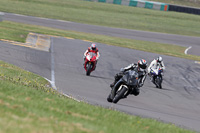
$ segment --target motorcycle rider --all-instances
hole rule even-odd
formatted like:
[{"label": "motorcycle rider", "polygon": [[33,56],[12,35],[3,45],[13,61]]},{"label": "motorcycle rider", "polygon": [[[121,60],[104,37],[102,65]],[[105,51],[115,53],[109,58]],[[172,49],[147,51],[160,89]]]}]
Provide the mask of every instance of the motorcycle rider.
[{"label": "motorcycle rider", "polygon": [[113,83],[109,85],[112,89],[117,82],[118,80],[119,82],[119,79],[123,77],[124,73],[125,72],[129,70],[133,70],[137,72],[139,76],[138,77],[139,84],[134,93],[135,96],[139,94],[140,90],[139,91],[139,87],[142,87],[146,78],[146,71],[147,65],[147,61],[143,59],[141,59],[141,61],[140,59],[136,65],[136,63],[132,64],[131,64],[128,66],[124,68],[121,68],[119,74],[118,72],[115,76],[115,79]]},{"label": "motorcycle rider", "polygon": [[165,70],[165,66],[163,60],[161,56],[158,56],[157,58],[152,61],[148,68],[148,74],[150,77],[150,79],[153,83],[155,79],[152,77],[150,73],[151,69],[151,68],[156,69],[157,69],[158,66],[160,66],[162,70]]},{"label": "motorcycle rider", "polygon": [[84,56],[83,57],[85,62],[86,55],[90,52],[92,52],[96,54],[97,55],[96,58],[96,64],[94,70],[96,67],[97,63],[100,56],[100,54],[96,44],[94,43],[93,42],[89,48],[88,46],[88,49],[84,52]]}]

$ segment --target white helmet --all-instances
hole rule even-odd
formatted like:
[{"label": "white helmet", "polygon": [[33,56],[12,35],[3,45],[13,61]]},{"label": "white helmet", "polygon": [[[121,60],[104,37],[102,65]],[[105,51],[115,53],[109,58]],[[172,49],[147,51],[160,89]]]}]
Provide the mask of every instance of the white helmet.
[{"label": "white helmet", "polygon": [[94,43],[91,44],[91,49],[94,50],[96,50],[96,44]]},{"label": "white helmet", "polygon": [[157,62],[161,63],[162,62],[162,58],[163,57],[159,56],[158,55]]}]

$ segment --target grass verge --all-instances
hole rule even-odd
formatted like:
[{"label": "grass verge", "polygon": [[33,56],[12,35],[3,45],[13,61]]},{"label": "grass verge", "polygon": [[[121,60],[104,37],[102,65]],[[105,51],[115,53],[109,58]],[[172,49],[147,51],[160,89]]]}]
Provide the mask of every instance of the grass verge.
[{"label": "grass verge", "polygon": [[0,23],[0,29],[1,39],[5,39],[17,41],[24,42],[26,37],[29,32],[33,32],[42,34],[46,34],[58,36],[67,37],[71,37],[76,39],[89,40],[95,42],[103,43],[105,44],[112,45],[140,50],[155,53],[172,56],[178,57],[195,60],[200,61],[200,57],[199,56],[189,55],[185,55],[184,52],[186,48],[181,46],[166,44],[156,43],[152,42],[135,40],[129,39],[120,38],[107,36],[102,35],[85,33],[81,32],[69,31],[62,30],[49,28],[40,26],[29,25],[25,24],[17,23],[6,21]]},{"label": "grass verge", "polygon": [[200,26],[199,24],[200,20],[200,16],[198,15],[187,14],[174,12],[166,12],[141,8],[125,6],[95,2],[90,2],[82,0],[22,0],[0,0],[0,11],[9,12],[27,15],[42,17],[71,21],[96,25],[100,25],[104,26],[115,27],[140,30],[158,32],[177,34],[184,35],[196,36],[200,36]]},{"label": "grass verge", "polygon": [[77,102],[62,95],[50,88],[48,82],[42,78],[36,75],[29,72],[23,70],[15,66],[0,61],[0,132],[18,132],[22,133],[33,132],[48,132],[88,133],[114,133],[112,132],[123,133],[133,132],[142,133],[158,133],[162,132],[185,133],[192,133],[192,131],[187,130],[179,128],[172,124],[161,123],[155,120],[142,118],[125,114],[111,109],[105,109],[97,106],[93,106],[83,102]]}]

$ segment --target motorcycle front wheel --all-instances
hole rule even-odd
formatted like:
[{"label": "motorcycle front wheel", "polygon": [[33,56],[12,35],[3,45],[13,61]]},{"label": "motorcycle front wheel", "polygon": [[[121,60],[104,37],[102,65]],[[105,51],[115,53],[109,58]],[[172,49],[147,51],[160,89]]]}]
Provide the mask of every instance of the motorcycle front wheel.
[{"label": "motorcycle front wheel", "polygon": [[156,81],[156,87],[162,89],[161,81],[160,77],[157,77],[155,83]]},{"label": "motorcycle front wheel", "polygon": [[112,102],[111,95],[110,93],[107,98],[108,103],[109,102]]},{"label": "motorcycle front wheel", "polygon": [[92,64],[88,64],[87,67],[86,75],[89,76],[91,72],[92,66]]},{"label": "motorcycle front wheel", "polygon": [[121,87],[123,88],[119,91],[118,91],[113,100],[113,103],[117,103],[121,98],[123,98],[124,95],[127,90],[127,88],[125,87]]}]

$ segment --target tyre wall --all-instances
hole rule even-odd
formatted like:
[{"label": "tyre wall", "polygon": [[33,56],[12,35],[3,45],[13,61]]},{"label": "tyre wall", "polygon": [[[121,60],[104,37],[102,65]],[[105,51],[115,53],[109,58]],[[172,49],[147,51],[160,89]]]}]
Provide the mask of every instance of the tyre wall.
[{"label": "tyre wall", "polygon": [[169,5],[169,11],[173,11],[187,13],[193,14],[200,15],[200,8],[188,7],[176,5]]}]

